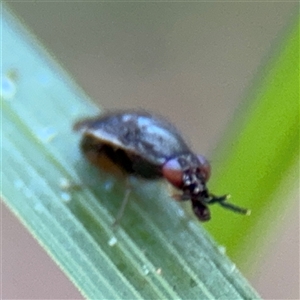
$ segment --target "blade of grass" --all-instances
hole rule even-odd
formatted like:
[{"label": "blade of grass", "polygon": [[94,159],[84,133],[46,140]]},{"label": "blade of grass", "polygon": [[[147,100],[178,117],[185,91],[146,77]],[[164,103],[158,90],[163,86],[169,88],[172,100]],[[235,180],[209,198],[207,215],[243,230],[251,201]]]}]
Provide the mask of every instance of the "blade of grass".
[{"label": "blade of grass", "polygon": [[115,216],[124,194],[124,186],[114,178],[97,171],[84,161],[78,149],[78,137],[71,130],[73,122],[84,115],[95,114],[99,111],[87,98],[67,77],[61,69],[45,55],[34,39],[22,31],[21,27],[6,10],[2,15],[2,95],[1,99],[2,129],[2,185],[1,196],[9,207],[74,283],[85,297],[92,299],[256,299],[260,298],[239,272],[233,263],[222,254],[222,249],[214,243],[203,229],[184,215],[178,204],[170,200],[164,189],[158,188],[158,184],[137,183],[136,191],[118,230],[114,231],[112,225]]},{"label": "blade of grass", "polygon": [[289,194],[293,193],[292,187],[299,183],[299,168],[298,164],[299,156],[299,21],[297,16],[297,22],[293,22],[277,49],[276,53],[265,67],[256,85],[238,110],[238,114],[224,135],[223,144],[215,155],[213,190],[221,193],[229,190],[235,203],[252,209],[251,218],[241,218],[237,216],[230,216],[231,221],[227,222],[227,213],[214,211],[214,222],[207,224],[207,228],[220,243],[226,245],[228,255],[235,258],[239,265],[248,270],[253,269],[258,262],[258,252],[262,258],[268,236],[281,226],[280,220],[292,203],[289,199]]}]

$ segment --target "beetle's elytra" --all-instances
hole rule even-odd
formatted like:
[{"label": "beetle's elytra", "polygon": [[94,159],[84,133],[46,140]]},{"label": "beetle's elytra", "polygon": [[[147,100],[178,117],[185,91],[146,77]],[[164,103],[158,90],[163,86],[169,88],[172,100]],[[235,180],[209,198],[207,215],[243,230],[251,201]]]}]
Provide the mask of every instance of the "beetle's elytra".
[{"label": "beetle's elytra", "polygon": [[108,163],[117,167],[127,173],[147,179],[157,179],[164,178],[168,181],[176,188],[181,191],[180,195],[176,196],[177,201],[191,200],[193,210],[195,214],[200,221],[208,221],[210,218],[209,204],[218,203],[224,207],[241,214],[247,214],[248,210],[226,202],[227,196],[215,196],[208,191],[206,184],[210,176],[210,165],[204,156],[200,155],[196,155],[192,152],[175,127],[161,117],[144,111],[122,111],[105,114],[94,118],[86,119],[75,124],[74,129],[82,132],[81,148],[83,152],[90,161],[98,166],[105,168]]}]

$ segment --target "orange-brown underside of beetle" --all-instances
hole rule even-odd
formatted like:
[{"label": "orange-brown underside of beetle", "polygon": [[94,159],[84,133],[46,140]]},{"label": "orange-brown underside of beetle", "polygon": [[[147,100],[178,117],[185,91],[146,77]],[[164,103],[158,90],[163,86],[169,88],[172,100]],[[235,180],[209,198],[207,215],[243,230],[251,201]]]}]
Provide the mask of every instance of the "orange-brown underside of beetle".
[{"label": "orange-brown underside of beetle", "polygon": [[108,158],[106,154],[102,152],[95,153],[94,151],[86,151],[85,154],[89,161],[94,165],[100,169],[108,173],[110,173],[116,176],[121,177],[125,177],[126,173],[120,166],[115,163],[109,158]]}]

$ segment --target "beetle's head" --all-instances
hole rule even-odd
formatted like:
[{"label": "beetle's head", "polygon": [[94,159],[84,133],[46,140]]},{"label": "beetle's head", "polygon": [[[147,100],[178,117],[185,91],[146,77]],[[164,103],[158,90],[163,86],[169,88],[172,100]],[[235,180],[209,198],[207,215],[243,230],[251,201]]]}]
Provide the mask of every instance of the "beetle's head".
[{"label": "beetle's head", "polygon": [[227,195],[221,196],[216,196],[208,192],[206,184],[210,177],[211,169],[210,164],[204,156],[200,155],[195,155],[191,153],[183,154],[170,159],[163,165],[162,172],[164,177],[174,186],[182,191],[179,200],[191,200],[194,213],[200,221],[208,221],[210,218],[210,212],[207,206],[209,204],[218,203],[222,206],[238,213],[245,214],[249,214],[248,210],[235,206],[227,202],[225,202],[228,197]]}]

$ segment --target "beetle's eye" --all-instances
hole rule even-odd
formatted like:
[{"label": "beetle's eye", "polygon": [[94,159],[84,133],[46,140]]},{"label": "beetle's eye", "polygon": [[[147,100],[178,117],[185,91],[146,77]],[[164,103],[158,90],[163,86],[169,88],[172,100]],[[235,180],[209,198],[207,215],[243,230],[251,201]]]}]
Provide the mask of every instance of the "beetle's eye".
[{"label": "beetle's eye", "polygon": [[201,155],[197,155],[197,157],[200,163],[200,171],[206,182],[209,180],[211,173],[211,169],[210,165],[208,161],[205,157]]},{"label": "beetle's eye", "polygon": [[171,159],[164,164],[162,170],[163,176],[172,184],[176,187],[180,188],[182,186],[183,182],[183,172],[181,167],[178,161],[178,159],[174,158],[175,159]]}]

